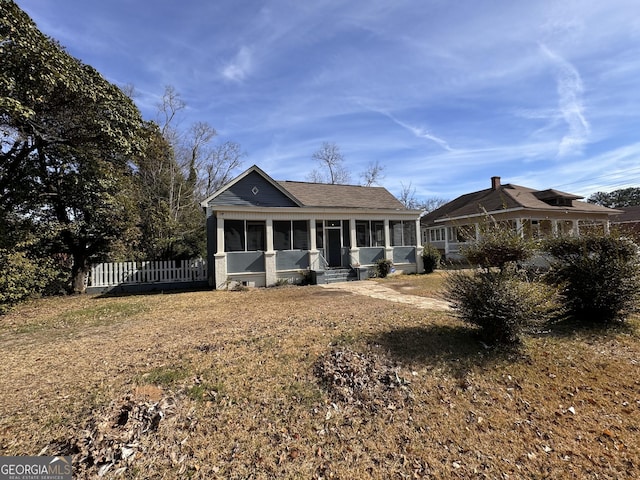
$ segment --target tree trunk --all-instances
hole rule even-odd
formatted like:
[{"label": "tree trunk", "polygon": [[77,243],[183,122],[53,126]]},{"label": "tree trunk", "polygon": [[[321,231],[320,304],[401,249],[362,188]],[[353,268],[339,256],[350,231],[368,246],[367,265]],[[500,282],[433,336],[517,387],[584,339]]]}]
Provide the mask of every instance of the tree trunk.
[{"label": "tree trunk", "polygon": [[86,293],[86,278],[90,268],[88,264],[87,257],[82,253],[73,253],[73,263],[71,273],[71,281],[72,293],[77,294],[81,294]]}]

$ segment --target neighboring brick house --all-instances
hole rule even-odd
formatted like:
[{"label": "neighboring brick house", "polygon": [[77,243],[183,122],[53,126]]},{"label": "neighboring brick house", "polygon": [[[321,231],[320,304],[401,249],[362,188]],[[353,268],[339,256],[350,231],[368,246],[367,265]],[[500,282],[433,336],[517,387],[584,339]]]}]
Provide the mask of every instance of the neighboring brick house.
[{"label": "neighboring brick house", "polygon": [[608,232],[612,216],[619,215],[622,211],[580,201],[584,197],[552,189],[539,190],[511,184],[501,184],[500,177],[491,177],[491,188],[460,196],[421,218],[422,244],[430,243],[437,247],[448,259],[456,259],[461,245],[479,238],[482,224],[486,221],[488,216],[499,222],[508,223],[525,237],[541,237],[556,234],[579,234],[581,230],[597,228]]},{"label": "neighboring brick house", "polygon": [[282,280],[296,280],[307,274],[322,284],[328,270],[336,268],[351,269],[355,267],[364,268],[381,259],[391,259],[397,271],[414,272],[422,271],[421,258],[419,211],[406,209],[386,188],[285,181],[275,181],[259,168],[254,165],[202,202],[207,218],[209,283],[216,288],[224,288],[233,283],[258,286],[271,286]]}]

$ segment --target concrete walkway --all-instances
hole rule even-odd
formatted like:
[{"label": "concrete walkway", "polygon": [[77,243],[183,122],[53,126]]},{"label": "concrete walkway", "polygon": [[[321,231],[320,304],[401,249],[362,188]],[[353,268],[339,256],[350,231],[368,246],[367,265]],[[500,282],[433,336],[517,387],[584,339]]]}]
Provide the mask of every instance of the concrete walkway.
[{"label": "concrete walkway", "polygon": [[418,308],[434,310],[450,310],[451,308],[448,302],[438,299],[407,294],[404,294],[373,281],[363,280],[365,281],[355,281],[326,284],[317,285],[329,290],[347,291],[354,294],[367,296],[394,302],[409,304]]}]

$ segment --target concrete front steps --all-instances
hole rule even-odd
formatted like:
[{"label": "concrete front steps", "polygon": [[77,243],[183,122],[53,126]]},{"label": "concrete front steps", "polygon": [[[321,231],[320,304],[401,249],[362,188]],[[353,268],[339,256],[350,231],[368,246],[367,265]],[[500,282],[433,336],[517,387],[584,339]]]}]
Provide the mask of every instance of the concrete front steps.
[{"label": "concrete front steps", "polygon": [[325,270],[317,270],[312,272],[313,279],[312,284],[327,284],[359,280],[358,274],[353,268],[332,268]]}]

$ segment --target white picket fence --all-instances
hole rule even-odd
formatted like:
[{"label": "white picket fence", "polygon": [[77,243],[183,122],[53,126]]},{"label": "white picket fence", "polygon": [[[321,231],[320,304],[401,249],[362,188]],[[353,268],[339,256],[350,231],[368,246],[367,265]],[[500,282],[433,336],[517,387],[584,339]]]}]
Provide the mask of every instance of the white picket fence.
[{"label": "white picket fence", "polygon": [[125,262],[103,263],[92,266],[88,287],[109,287],[119,285],[135,285],[159,283],[180,283],[206,281],[207,277],[206,260],[201,258],[192,260],[174,261],[159,261]]}]

